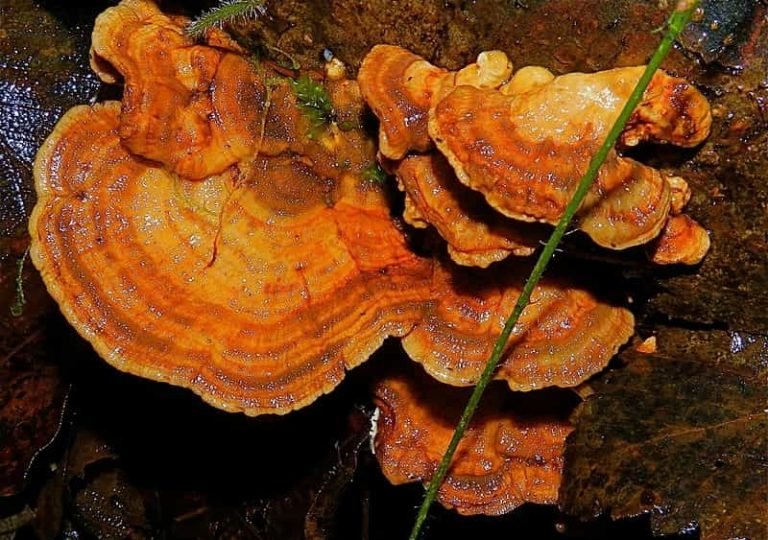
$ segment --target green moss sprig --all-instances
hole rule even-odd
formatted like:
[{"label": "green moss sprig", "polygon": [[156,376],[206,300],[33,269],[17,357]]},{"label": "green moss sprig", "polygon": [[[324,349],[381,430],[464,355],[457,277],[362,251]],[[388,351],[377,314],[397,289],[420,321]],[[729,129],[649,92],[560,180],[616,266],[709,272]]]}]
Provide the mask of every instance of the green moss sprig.
[{"label": "green moss sprig", "polygon": [[265,13],[265,0],[220,0],[219,5],[205,12],[193,20],[186,29],[188,36],[195,38],[199,38],[203,36],[206,31],[214,27],[221,28],[223,24],[239,19],[257,18],[261,16]]},{"label": "green moss sprig", "polygon": [[292,81],[292,84],[297,98],[297,102],[302,113],[309,119],[310,125],[308,132],[309,138],[316,138],[329,124],[335,120],[336,114],[329,94],[326,88],[320,83],[305,74]]},{"label": "green moss sprig", "polygon": [[370,185],[378,186],[382,186],[386,184],[387,178],[388,176],[379,163],[374,162],[364,169],[361,174],[363,181]]},{"label": "green moss sprig", "polygon": [[23,274],[24,266],[29,254],[30,249],[28,246],[24,253],[17,263],[17,269],[15,281],[16,293],[16,300],[10,308],[11,316],[20,317],[23,313],[24,307],[26,303],[26,299],[24,289]]}]

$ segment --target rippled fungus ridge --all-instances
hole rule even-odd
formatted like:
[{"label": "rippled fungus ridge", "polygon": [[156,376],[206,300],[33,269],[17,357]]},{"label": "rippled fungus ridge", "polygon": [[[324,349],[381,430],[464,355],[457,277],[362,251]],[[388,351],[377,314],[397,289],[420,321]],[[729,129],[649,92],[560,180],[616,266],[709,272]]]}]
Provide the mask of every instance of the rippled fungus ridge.
[{"label": "rippled fungus ridge", "polygon": [[[94,33],[94,57],[125,80],[124,100],[74,108],[63,117],[36,157],[35,176],[39,200],[31,220],[32,258],[67,318],[106,360],[121,370],[192,389],[218,408],[252,414],[285,413],[303,406],[335,387],[349,369],[366,360],[387,336],[404,336],[420,317],[429,293],[432,263],[413,254],[391,219],[384,191],[359,180],[375,157],[374,149],[359,130],[342,136],[330,130],[316,141],[304,137],[308,121],[300,112],[289,80],[270,79],[233,50],[191,41],[182,31],[187,20],[163,15],[151,1],[128,0],[100,15]],[[354,116],[363,108],[356,87],[345,80],[330,90],[337,107]]]},{"label": "rippled fungus ridge", "polygon": [[[492,387],[484,398],[483,403],[459,447],[449,473],[438,494],[438,500],[445,506],[465,515],[481,514],[496,515],[506,513],[526,502],[552,504],[556,502],[561,478],[565,440],[572,429],[562,415],[554,413],[533,396],[513,397],[501,387]],[[430,480],[448,442],[467,396],[466,392],[437,383],[424,375],[410,370],[386,376],[375,387],[375,400],[380,412],[376,424],[374,447],[385,476],[395,485],[419,481],[426,483]]]},{"label": "rippled fungus ridge", "polygon": [[[621,68],[589,74],[573,73],[556,77],[545,69],[531,65],[514,72],[505,56],[497,50],[479,55],[477,63],[455,73],[444,70],[397,46],[376,46],[363,61],[359,77],[363,95],[380,121],[380,151],[387,160],[404,160],[397,175],[407,196],[406,220],[421,227],[432,225],[447,242],[449,254],[459,264],[483,267],[508,255],[526,255],[525,244],[478,253],[476,242],[467,242],[468,223],[480,231],[500,222],[507,231],[518,231],[521,222],[557,223],[594,154],[641,75],[644,66]],[[676,231],[675,225],[666,226],[671,216],[679,213],[687,201],[679,188],[686,183],[612,150],[577,216],[578,227],[603,248],[623,249],[648,243],[661,236],[660,244],[673,245],[663,237]],[[706,140],[712,124],[709,102],[690,83],[658,71],[621,137],[621,149],[648,142],[693,147]],[[663,263],[697,264],[706,252],[703,239],[707,231],[687,217],[694,247],[678,245],[680,252],[668,250]],[[421,173],[421,183],[415,182],[411,159],[425,159],[424,154],[447,160],[451,169],[441,168],[440,191],[428,191],[432,185],[423,179],[437,176]],[[494,211],[453,210],[454,218],[446,219],[451,194],[466,189],[479,193]],[[468,72],[480,73],[485,69],[496,77],[461,77]],[[489,69],[488,55],[493,55],[495,69]],[[397,164],[389,164],[397,172]]]}]

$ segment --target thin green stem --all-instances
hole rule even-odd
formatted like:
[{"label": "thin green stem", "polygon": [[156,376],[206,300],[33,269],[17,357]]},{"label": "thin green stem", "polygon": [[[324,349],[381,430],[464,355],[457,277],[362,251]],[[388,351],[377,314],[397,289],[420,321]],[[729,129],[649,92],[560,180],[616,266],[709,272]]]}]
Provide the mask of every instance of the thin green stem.
[{"label": "thin green stem", "polygon": [[26,299],[24,290],[23,275],[24,266],[29,254],[30,247],[27,247],[24,253],[17,263],[17,272],[15,281],[16,287],[16,300],[10,309],[11,313],[14,317],[20,317],[23,313],[24,307],[26,303]]},{"label": "thin green stem", "polygon": [[509,338],[522,313],[529,303],[533,291],[540,280],[569,225],[597,176],[600,169],[624,128],[634,110],[640,102],[654,74],[669,52],[674,42],[691,19],[700,0],[679,1],[678,6],[668,19],[666,33],[605,140],[593,158],[559,221],[542,251],[500,335],[496,341],[489,359],[469,399],[441,461],[428,487],[409,538],[411,540],[417,540],[432,504],[445,477],[459,443],[470,423],[483,394],[493,375]]}]

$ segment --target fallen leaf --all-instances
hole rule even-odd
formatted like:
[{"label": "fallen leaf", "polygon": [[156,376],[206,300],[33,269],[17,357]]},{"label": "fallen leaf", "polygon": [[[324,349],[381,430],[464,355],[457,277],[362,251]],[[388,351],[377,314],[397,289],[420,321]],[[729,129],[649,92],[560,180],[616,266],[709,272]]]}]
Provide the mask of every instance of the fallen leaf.
[{"label": "fallen leaf", "polygon": [[[0,165],[0,382],[0,498],[16,495],[20,492],[34,458],[47,446],[58,430],[68,386],[62,380],[50,329],[48,314],[56,311],[29,259],[23,266],[22,285],[26,301],[23,305],[18,301],[17,278],[19,263],[28,244],[25,231],[27,218],[34,202],[32,164],[38,147],[63,111],[72,105],[89,99],[97,91],[98,83],[88,66],[88,27],[68,25],[77,16],[94,16],[98,7],[58,7],[27,0],[0,1]],[[11,310],[21,316],[13,318]]]},{"label": "fallen leaf", "polygon": [[577,410],[574,420],[576,430],[567,441],[564,480],[560,494],[560,506],[567,513],[586,520],[606,513],[615,519],[649,513],[653,534],[659,535],[700,529],[701,540],[744,537],[756,540],[768,538],[768,424],[765,379],[757,376],[755,370],[739,364],[688,357],[684,359],[630,353],[624,356],[631,363],[625,368],[611,372],[591,384],[594,393]]},{"label": "fallen leaf", "polygon": [[118,455],[101,437],[92,431],[74,425],[70,443],[53,475],[49,477],[39,494],[33,528],[38,538],[42,540],[64,537],[75,538],[82,536],[100,538],[153,538],[156,512],[153,504],[156,499],[152,491],[139,488],[131,480],[121,466]]},{"label": "fallen leaf", "polygon": [[0,519],[0,539],[6,540],[6,538],[13,540],[15,532],[31,521],[35,517],[35,512],[28,507],[24,507],[21,511],[8,517]]}]

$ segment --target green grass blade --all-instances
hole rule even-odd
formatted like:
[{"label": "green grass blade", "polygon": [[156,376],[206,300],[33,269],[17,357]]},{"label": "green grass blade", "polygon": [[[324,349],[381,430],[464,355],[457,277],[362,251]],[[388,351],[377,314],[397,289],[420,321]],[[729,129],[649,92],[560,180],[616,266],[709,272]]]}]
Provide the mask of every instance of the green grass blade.
[{"label": "green grass blade", "polygon": [[640,102],[644,93],[654,74],[671,49],[674,42],[691,19],[698,5],[698,0],[680,1],[667,21],[666,33],[605,140],[591,161],[587,171],[580,181],[575,192],[540,255],[494,347],[480,378],[471,395],[436,472],[430,482],[410,535],[409,540],[418,540],[421,531],[431,506],[444,479],[459,443],[469,425],[483,394],[493,375],[511,333],[525,308],[528,304],[532,293],[542,276],[575,214],[596,178],[600,168],[619,137],[634,110]]},{"label": "green grass blade", "polygon": [[15,280],[16,292],[16,300],[10,308],[11,315],[15,317],[20,317],[23,313],[26,300],[24,289],[24,281],[23,272],[25,263],[29,255],[30,247],[27,247],[24,253],[17,263],[17,271]]}]

